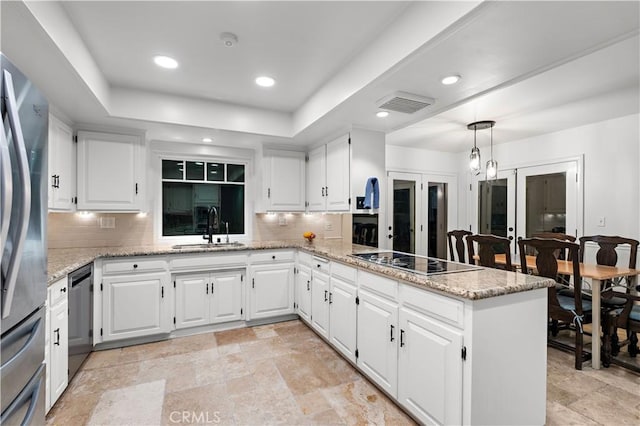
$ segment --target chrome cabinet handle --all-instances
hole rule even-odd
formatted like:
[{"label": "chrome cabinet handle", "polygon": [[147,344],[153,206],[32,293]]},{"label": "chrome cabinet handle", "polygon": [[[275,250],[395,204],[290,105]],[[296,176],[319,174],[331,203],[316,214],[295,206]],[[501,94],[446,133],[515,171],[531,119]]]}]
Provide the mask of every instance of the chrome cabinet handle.
[{"label": "chrome cabinet handle", "polygon": [[16,153],[16,162],[18,166],[20,178],[22,182],[22,204],[16,227],[18,231],[17,236],[17,241],[15,241],[6,271],[5,282],[5,293],[2,306],[2,319],[7,318],[10,313],[19,268],[21,259],[24,249],[24,245],[27,233],[31,210],[31,184],[30,173],[27,154],[19,116],[11,73],[4,69],[4,83],[6,107],[8,119],[13,137]]},{"label": "chrome cabinet handle", "polygon": [[4,252],[5,243],[8,235],[12,206],[13,192],[12,171],[8,143],[3,129],[0,133],[0,192],[1,198],[0,203],[0,210],[2,210],[2,216],[0,219],[0,258]]},{"label": "chrome cabinet handle", "polygon": [[60,328],[56,328],[58,329],[54,330],[54,333],[56,333],[56,342],[55,340],[54,345],[60,345]]}]

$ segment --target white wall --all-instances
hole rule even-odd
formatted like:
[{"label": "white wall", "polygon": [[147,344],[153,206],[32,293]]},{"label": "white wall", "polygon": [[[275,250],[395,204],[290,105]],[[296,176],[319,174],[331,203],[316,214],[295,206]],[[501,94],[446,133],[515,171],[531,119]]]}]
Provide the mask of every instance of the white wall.
[{"label": "white wall", "polygon": [[[556,159],[584,156],[584,229],[582,235],[617,235],[640,239],[640,223],[638,206],[640,205],[639,167],[640,153],[640,113],[626,116],[509,143],[494,145],[494,157],[499,163],[501,169],[529,165],[549,163]],[[468,193],[470,178],[467,168],[467,152],[458,154],[458,158],[461,193]],[[461,197],[460,209],[462,218],[466,216],[468,197]],[[604,227],[597,226],[598,217],[606,217],[606,223]]]}]

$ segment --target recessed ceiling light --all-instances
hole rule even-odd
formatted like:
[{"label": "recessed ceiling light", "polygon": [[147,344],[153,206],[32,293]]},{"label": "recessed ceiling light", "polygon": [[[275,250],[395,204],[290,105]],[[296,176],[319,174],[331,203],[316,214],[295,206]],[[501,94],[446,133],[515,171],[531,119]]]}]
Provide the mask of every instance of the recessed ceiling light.
[{"label": "recessed ceiling light", "polygon": [[447,76],[442,79],[441,82],[444,85],[451,85],[457,83],[461,78],[461,76],[457,75],[449,75],[451,76]]},{"label": "recessed ceiling light", "polygon": [[161,66],[159,67],[170,69],[174,69],[178,67],[178,62],[174,59],[170,57],[166,56],[162,56],[158,55],[160,56],[155,56],[153,59],[156,65]]},{"label": "recessed ceiling light", "polygon": [[202,138],[202,142],[212,142],[212,138],[206,137],[204,138]]},{"label": "recessed ceiling light", "polygon": [[389,116],[389,112],[385,111],[380,111],[376,113],[376,116],[380,118],[384,118],[388,116]]},{"label": "recessed ceiling light", "polygon": [[275,82],[276,81],[272,78],[267,76],[260,76],[255,79],[255,83],[258,85],[262,87],[270,87],[274,86]]}]

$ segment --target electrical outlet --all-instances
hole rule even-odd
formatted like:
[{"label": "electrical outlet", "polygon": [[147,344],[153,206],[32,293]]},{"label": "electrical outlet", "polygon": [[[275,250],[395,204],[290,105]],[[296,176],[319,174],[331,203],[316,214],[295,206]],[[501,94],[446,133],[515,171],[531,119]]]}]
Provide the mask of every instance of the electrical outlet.
[{"label": "electrical outlet", "polygon": [[279,215],[278,220],[279,226],[286,226],[287,224],[287,219],[285,215],[284,214],[280,214],[282,215]]},{"label": "electrical outlet", "polygon": [[604,216],[598,218],[598,222],[597,226],[600,227],[605,227],[606,219]]},{"label": "electrical outlet", "polygon": [[327,231],[331,231],[333,230],[333,226],[332,222],[328,221],[326,221],[325,224],[325,230]]},{"label": "electrical outlet", "polygon": [[101,228],[111,229],[115,229],[115,217],[100,217],[99,223]]}]

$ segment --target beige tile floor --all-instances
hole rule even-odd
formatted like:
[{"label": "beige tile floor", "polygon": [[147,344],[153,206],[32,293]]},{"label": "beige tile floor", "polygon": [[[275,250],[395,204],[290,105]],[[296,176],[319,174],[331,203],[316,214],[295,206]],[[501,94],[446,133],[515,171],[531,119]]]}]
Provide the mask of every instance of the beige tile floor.
[{"label": "beige tile floor", "polygon": [[[200,424],[251,425],[282,424],[292,425],[315,424],[347,424],[406,425],[414,422],[300,321],[290,321],[271,325],[173,339],[168,341],[93,353],[47,417],[47,425]],[[548,384],[547,423],[560,425],[577,424],[640,424],[640,376],[617,367],[596,371],[586,365],[583,371],[574,371],[572,355],[548,349]]]}]

